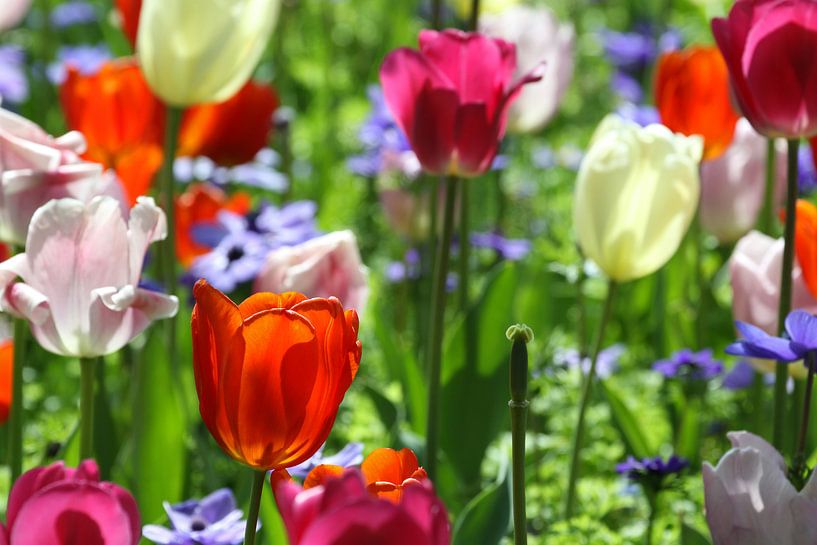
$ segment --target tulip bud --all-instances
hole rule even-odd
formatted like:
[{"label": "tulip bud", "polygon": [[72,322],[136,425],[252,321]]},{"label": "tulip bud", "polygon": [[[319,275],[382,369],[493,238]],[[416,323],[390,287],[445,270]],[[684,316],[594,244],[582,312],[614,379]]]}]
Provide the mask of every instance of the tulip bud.
[{"label": "tulip bud", "polygon": [[528,377],[528,362],[527,343],[533,341],[533,333],[530,327],[524,324],[516,324],[509,327],[506,332],[506,338],[513,343],[510,359],[510,388],[512,399],[511,403],[522,403],[527,405]]}]

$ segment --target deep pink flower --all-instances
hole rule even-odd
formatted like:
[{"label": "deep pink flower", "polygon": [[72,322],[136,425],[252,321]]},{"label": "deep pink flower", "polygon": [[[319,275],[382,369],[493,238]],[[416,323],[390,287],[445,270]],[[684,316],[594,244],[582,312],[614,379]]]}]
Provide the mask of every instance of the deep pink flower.
[{"label": "deep pink flower", "polygon": [[304,490],[283,472],[274,472],[272,478],[272,486],[277,504],[288,533],[290,545],[449,545],[451,537],[448,516],[444,506],[428,484],[418,484],[405,487],[400,503],[395,503],[377,497],[367,492],[364,480],[358,469],[349,469],[340,477],[328,480],[325,484]]},{"label": "deep pink flower", "polygon": [[0,534],[0,543],[13,543],[17,545],[65,545],[81,543],[85,545],[135,545],[139,542],[141,534],[140,518],[135,500],[129,492],[113,483],[100,481],[98,465],[92,460],[84,460],[77,469],[65,467],[63,462],[33,469],[23,474],[15,483],[10,492],[7,511],[7,524]]},{"label": "deep pink flower", "polygon": [[729,69],[731,83],[735,97],[742,111],[758,132],[771,137],[797,138],[817,135],[817,57],[814,53],[817,49],[817,3],[812,0],[736,0],[727,18],[712,19],[712,31]]},{"label": "deep pink flower", "polygon": [[475,176],[485,172],[491,165],[505,131],[508,107],[521,90],[523,85],[541,79],[542,64],[516,83],[511,82],[516,65],[516,52],[513,44],[476,33],[465,33],[451,29],[440,32],[425,30],[419,34],[419,51],[400,47],[386,57],[380,71],[380,77],[386,101],[400,127],[405,133],[423,168],[430,173]]}]

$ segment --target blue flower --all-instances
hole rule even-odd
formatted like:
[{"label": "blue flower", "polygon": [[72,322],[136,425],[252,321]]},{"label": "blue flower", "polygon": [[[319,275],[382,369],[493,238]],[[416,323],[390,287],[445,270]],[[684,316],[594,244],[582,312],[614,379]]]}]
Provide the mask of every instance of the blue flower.
[{"label": "blue flower", "polygon": [[512,261],[517,261],[522,259],[530,252],[531,246],[531,241],[524,239],[508,239],[495,232],[490,232],[486,233],[472,233],[470,237],[470,241],[473,246],[480,248],[487,248],[495,251],[504,259]]},{"label": "blue flower", "polygon": [[290,475],[302,479],[306,477],[312,469],[322,464],[339,466],[344,468],[352,466],[359,465],[363,460],[363,443],[352,442],[347,445],[337,453],[331,456],[323,456],[324,444],[311,458],[300,464],[287,469]]},{"label": "blue flower", "polygon": [[[600,351],[597,359],[596,370],[596,375],[600,378],[607,378],[613,374],[617,369],[619,360],[626,350],[623,344],[615,344]],[[588,374],[591,364],[591,358],[587,357],[581,358],[578,349],[567,349],[559,350],[555,353],[553,358],[554,364],[572,369],[580,368],[584,374]]]},{"label": "blue flower", "polygon": [[246,524],[241,510],[237,509],[233,493],[228,489],[220,489],[200,500],[190,500],[174,505],[165,502],[164,507],[172,528],[155,525],[146,525],[143,529],[143,536],[157,544],[166,545],[237,545],[243,542]]},{"label": "blue flower", "polygon": [[259,151],[251,162],[231,167],[220,166],[207,157],[177,157],[174,162],[174,174],[177,180],[183,182],[190,182],[195,180],[206,181],[222,186],[232,182],[241,185],[260,188],[271,192],[284,193],[289,183],[285,175],[276,170],[279,160],[277,153],[273,149],[266,148]]},{"label": "blue flower", "polygon": [[628,102],[625,102],[619,106],[616,113],[625,119],[630,120],[643,127],[652,124],[660,124],[660,116],[656,108],[650,105],[640,105]]},{"label": "blue flower", "polygon": [[48,66],[46,72],[48,78],[53,84],[58,85],[62,84],[67,75],[68,66],[75,68],[83,75],[91,75],[96,73],[106,61],[111,60],[111,54],[108,48],[104,44],[94,45],[62,46],[57,52],[57,61]]},{"label": "blue flower", "polygon": [[29,95],[29,89],[28,80],[25,71],[25,54],[22,48],[16,45],[4,45],[0,47],[0,96],[4,103],[19,104],[25,101]]},{"label": "blue flower", "polygon": [[93,23],[97,22],[97,16],[95,8],[91,3],[81,0],[73,0],[57,5],[51,10],[50,17],[51,24],[56,28],[62,29],[77,25]]},{"label": "blue flower", "polygon": [[724,377],[721,385],[728,390],[741,390],[747,388],[753,384],[756,372],[752,366],[745,360],[741,359]]},{"label": "blue flower", "polygon": [[685,378],[693,380],[707,380],[712,378],[721,374],[723,370],[723,364],[719,361],[713,359],[713,353],[711,349],[702,350],[698,352],[694,352],[688,349],[684,349],[674,353],[670,358],[664,360],[660,360],[654,363],[653,370],[659,372],[667,378]]},{"label": "blue flower", "polygon": [[657,481],[661,481],[667,476],[679,473],[689,466],[689,461],[673,454],[668,460],[664,461],[662,457],[646,458],[639,460],[631,456],[624,462],[616,465],[616,471],[634,482]]},{"label": "blue flower", "polygon": [[739,356],[776,360],[782,362],[791,362],[803,359],[810,352],[817,351],[817,318],[804,310],[795,310],[788,315],[785,321],[785,330],[787,337],[776,337],[768,334],[759,328],[744,322],[736,321],[736,326],[742,338],[726,348],[726,353]]},{"label": "blue flower", "polygon": [[807,195],[813,192],[817,185],[817,169],[813,158],[813,154],[811,146],[806,145],[799,147],[798,156],[798,187],[800,195]]}]

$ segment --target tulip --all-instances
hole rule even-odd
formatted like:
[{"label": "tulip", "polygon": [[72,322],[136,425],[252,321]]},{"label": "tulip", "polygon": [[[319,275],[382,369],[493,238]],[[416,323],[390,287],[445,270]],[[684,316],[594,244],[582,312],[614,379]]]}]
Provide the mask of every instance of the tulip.
[{"label": "tulip", "polygon": [[508,131],[526,133],[541,130],[555,114],[572,79],[575,60],[575,33],[571,24],[560,23],[553,11],[545,7],[524,6],[520,5],[492,14],[486,14],[480,17],[479,26],[481,32],[514,43],[517,51],[517,66],[514,76],[520,79],[544,60],[546,64],[541,81],[525,86],[517,99],[510,107],[508,115]]},{"label": "tulip", "polygon": [[817,298],[817,207],[809,201],[799,199],[796,204],[796,214],[795,249],[798,262],[802,270],[802,275],[808,289],[812,296]]},{"label": "tulip", "polygon": [[661,122],[673,131],[688,135],[698,134],[704,137],[704,159],[714,159],[724,152],[732,140],[735,126],[740,116],[733,109],[730,98],[727,67],[719,50],[715,47],[698,46],[682,51],[665,52],[658,60],[655,87],[655,101],[661,117]]},{"label": "tulip", "polygon": [[[765,198],[765,173],[767,140],[754,131],[747,119],[742,119],[737,122],[733,141],[723,154],[715,159],[702,161],[701,170],[701,198],[699,214],[702,226],[723,243],[730,243],[740,238],[755,226]],[[778,141],[775,180],[775,210],[784,198],[786,174],[785,147],[782,141]]]},{"label": "tulip", "polygon": [[6,528],[0,527],[0,543],[11,543],[15,545],[69,545],[76,544],[113,545],[137,545],[141,535],[140,517],[135,500],[128,491],[111,482],[100,481],[98,465],[92,460],[85,460],[75,469],[65,467],[63,461],[44,467],[38,467],[23,474],[14,484],[9,495]]},{"label": "tulip", "polygon": [[232,166],[250,162],[262,148],[267,146],[272,125],[273,114],[280,102],[274,89],[266,84],[250,81],[234,96],[225,102],[195,107],[186,112],[180,133],[179,156],[207,156],[219,165]]},{"label": "tulip", "polygon": [[773,543],[783,545],[808,545],[817,542],[817,527],[814,523],[817,516],[817,480],[813,474],[802,490],[798,491],[787,478],[787,469],[783,457],[768,442],[753,434],[744,431],[727,433],[733,448],[726,453],[714,468],[708,462],[703,465],[704,494],[707,522],[715,545],[764,545]]},{"label": "tulip", "polygon": [[13,360],[14,353],[13,342],[10,338],[0,343],[0,424],[4,424],[9,419],[9,415],[12,398],[13,372]]},{"label": "tulip", "polygon": [[336,545],[374,543],[382,545],[449,545],[451,541],[451,531],[445,506],[436,496],[428,483],[407,486],[399,503],[374,497],[367,492],[363,478],[357,470],[352,469],[316,487],[305,490],[291,480],[282,472],[273,472],[271,482],[277,505],[287,531],[290,545]]},{"label": "tulip", "polygon": [[[66,356],[89,358],[110,354],[120,349],[148,326],[152,320],[174,316],[179,302],[175,297],[140,288],[139,279],[147,247],[152,242],[164,238],[166,230],[164,214],[149,197],[141,197],[131,212],[127,224],[118,201],[110,197],[95,197],[88,203],[69,198],[50,201],[35,212],[31,220],[24,252],[0,263],[0,309],[28,320],[34,336],[47,351]],[[23,282],[13,282],[19,276]]]},{"label": "tulip", "polygon": [[177,107],[224,101],[236,94],[249,79],[266,46],[278,13],[280,0],[144,0],[141,7],[136,46],[136,51],[150,87],[166,104]]},{"label": "tulip", "polygon": [[162,162],[162,134],[164,123],[164,110],[161,103],[152,94],[137,63],[129,60],[118,60],[107,63],[94,75],[84,75],[74,68],[69,68],[66,80],[60,87],[60,99],[68,126],[84,134],[89,145],[84,158],[114,169],[125,187],[130,204],[134,205],[138,197],[148,193],[152,181]]},{"label": "tulip", "polygon": [[210,432],[225,452],[238,461],[258,470],[279,469],[299,464],[312,456],[326,440],[341,402],[357,371],[362,348],[357,338],[358,323],[356,311],[344,311],[338,299],[308,299],[299,293],[257,293],[238,306],[202,279],[194,287],[195,304],[192,320],[194,370],[201,416]]},{"label": "tulip", "polygon": [[24,19],[31,7],[32,0],[5,0],[0,7],[0,31],[8,30],[18,25]]},{"label": "tulip", "polygon": [[135,46],[139,23],[142,0],[116,0],[116,7],[123,32],[133,48]]},{"label": "tulip", "polygon": [[689,137],[673,133],[661,124],[642,127],[614,115],[608,115],[596,130],[579,171],[575,192],[573,217],[579,244],[585,256],[591,259],[614,281],[620,282],[639,278],[654,272],[666,263],[676,251],[697,209],[700,187],[698,167],[702,152],[702,139],[697,136]]},{"label": "tulip", "polygon": [[422,166],[428,173],[464,176],[477,176],[487,171],[494,159],[505,130],[507,110],[524,85],[541,79],[541,65],[515,83],[511,82],[516,65],[514,46],[502,40],[489,38],[480,34],[448,30],[441,32],[425,30],[419,36],[420,51],[404,48],[393,51],[386,57],[380,70],[380,78],[386,101],[400,127],[406,135]]},{"label": "tulip", "polygon": [[737,0],[731,9],[728,18],[712,19],[712,31],[728,67],[734,96],[743,114],[758,132],[766,136],[792,139],[817,135],[817,58],[812,54],[817,46],[817,5],[811,0]]},{"label": "tulip", "polygon": [[355,236],[352,231],[346,230],[332,233],[315,238],[298,245],[279,248],[270,252],[262,269],[255,281],[254,290],[274,292],[297,291],[311,297],[337,297],[346,308],[363,309],[368,295],[368,270],[362,263]]}]

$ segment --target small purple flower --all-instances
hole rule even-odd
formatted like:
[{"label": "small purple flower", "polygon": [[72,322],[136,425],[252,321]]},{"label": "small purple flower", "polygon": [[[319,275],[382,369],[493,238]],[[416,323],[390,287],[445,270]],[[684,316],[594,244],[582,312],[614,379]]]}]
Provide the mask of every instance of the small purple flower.
[{"label": "small purple flower", "polygon": [[243,542],[246,525],[246,521],[242,520],[243,514],[236,506],[236,502],[232,492],[228,489],[220,489],[200,500],[190,500],[174,505],[165,502],[164,506],[171,528],[155,525],[145,525],[142,536],[160,545],[238,545]]},{"label": "small purple flower", "polygon": [[51,23],[55,28],[62,29],[78,25],[94,23],[98,20],[95,8],[91,3],[81,0],[72,0],[55,6],[51,11],[50,16]]},{"label": "small purple flower", "polygon": [[111,59],[111,54],[108,48],[103,44],[91,45],[63,46],[57,52],[57,61],[48,66],[46,72],[48,78],[54,85],[59,85],[65,80],[69,66],[73,67],[79,71],[82,75],[91,75],[96,73],[106,61]]},{"label": "small purple flower", "polygon": [[726,353],[739,356],[771,359],[788,363],[804,359],[809,352],[817,351],[817,317],[803,310],[795,310],[788,315],[785,321],[785,330],[787,337],[776,337],[768,334],[759,328],[744,322],[736,321],[736,327],[743,338],[725,348]]},{"label": "small purple flower", "polygon": [[[596,368],[596,375],[602,379],[610,377],[618,368],[618,361],[626,350],[623,344],[615,344],[600,351],[597,359]],[[555,365],[562,366],[572,370],[580,367],[584,375],[588,373],[591,365],[591,361],[590,357],[581,358],[578,350],[571,348],[557,351],[552,358]]]},{"label": "small purple flower", "polygon": [[692,380],[708,380],[721,374],[723,370],[723,366],[721,362],[713,359],[713,353],[711,349],[702,350],[698,352],[694,352],[688,349],[684,349],[674,353],[669,359],[657,361],[653,366],[653,370],[660,373],[667,378],[684,378]]},{"label": "small purple flower", "polygon": [[668,460],[664,461],[662,457],[646,458],[639,460],[631,456],[627,458],[625,462],[621,463],[616,466],[616,471],[622,475],[626,475],[629,480],[643,484],[651,482],[656,482],[660,483],[665,477],[679,473],[689,466],[689,462],[685,459],[676,455],[672,455]]},{"label": "small purple flower", "polygon": [[25,101],[29,95],[29,89],[28,80],[25,71],[25,55],[24,51],[20,46],[14,45],[4,45],[0,47],[0,95],[4,103],[19,104]]},{"label": "small purple flower", "polygon": [[631,72],[637,72],[643,70],[655,57],[657,53],[657,47],[650,31],[642,27],[634,32],[620,32],[609,30],[602,30],[601,35],[602,46],[608,61],[616,67]]},{"label": "small purple flower", "polygon": [[385,270],[385,277],[391,283],[400,283],[408,279],[417,279],[420,275],[420,270],[419,266],[420,258],[419,252],[415,248],[410,248],[405,254],[404,261],[393,261],[388,263]]},{"label": "small purple flower", "polygon": [[628,102],[625,102],[618,107],[617,114],[625,119],[630,120],[643,127],[652,124],[656,124],[660,123],[660,116],[656,108],[650,105],[640,105]]},{"label": "small purple flower", "polygon": [[289,183],[286,176],[276,170],[278,162],[277,154],[268,147],[258,152],[253,161],[244,164],[228,167],[219,166],[207,157],[179,157],[174,162],[174,174],[177,180],[182,182],[205,181],[221,186],[232,183],[263,189],[269,191],[280,193],[285,191]]},{"label": "small purple flower", "polygon": [[817,187],[817,171],[813,157],[814,156],[810,145],[799,146],[798,157],[798,186],[800,195],[807,195],[812,193]]},{"label": "small purple flower", "polygon": [[275,248],[300,244],[318,236],[320,232],[317,227],[316,220],[317,205],[312,201],[303,200],[289,203],[280,208],[268,204],[263,206],[252,222],[252,228],[266,237],[270,246]]},{"label": "small purple flower", "polygon": [[613,76],[610,84],[613,91],[622,101],[633,103],[641,103],[644,97],[644,92],[640,83],[633,76],[621,71],[616,71]]},{"label": "small purple flower", "polygon": [[503,259],[511,261],[517,261],[522,259],[530,252],[531,246],[531,242],[525,239],[508,239],[495,232],[490,232],[486,233],[472,233],[470,237],[470,241],[473,246],[480,248],[486,248],[496,251]]},{"label": "small purple flower", "polygon": [[312,469],[322,464],[339,466],[344,468],[358,465],[362,463],[363,459],[363,443],[352,442],[347,445],[337,453],[331,456],[323,456],[324,445],[308,460],[300,464],[287,469],[291,476],[303,479],[307,476]]},{"label": "small purple flower", "polygon": [[746,360],[742,359],[723,377],[722,386],[729,390],[741,390],[747,388],[753,384],[756,371]]}]

